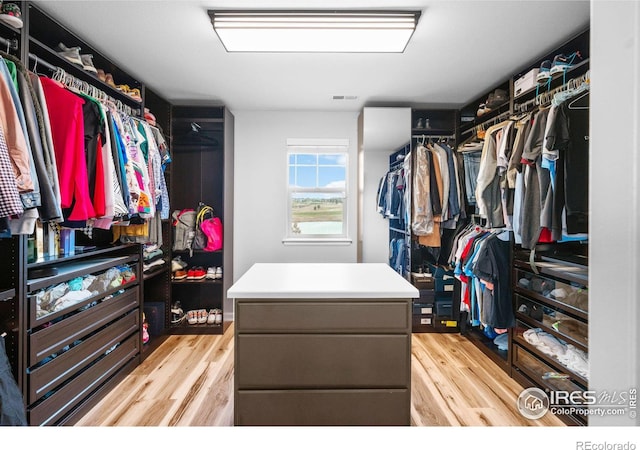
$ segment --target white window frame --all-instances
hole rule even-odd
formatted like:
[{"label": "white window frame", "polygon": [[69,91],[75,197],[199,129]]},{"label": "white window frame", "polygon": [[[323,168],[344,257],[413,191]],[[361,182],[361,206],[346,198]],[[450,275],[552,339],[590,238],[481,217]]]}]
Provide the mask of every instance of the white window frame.
[{"label": "white window frame", "polygon": [[[347,245],[353,241],[348,237],[349,195],[349,139],[287,139],[286,166],[286,191],[287,197],[286,228],[283,243],[287,245],[296,244],[324,244]],[[321,193],[344,193],[343,211],[342,232],[338,234],[294,234],[291,229],[292,217],[292,202],[293,194],[306,192]],[[345,186],[333,188],[305,188],[291,187],[289,177],[289,162],[291,154],[324,154],[343,154],[345,158]]]}]

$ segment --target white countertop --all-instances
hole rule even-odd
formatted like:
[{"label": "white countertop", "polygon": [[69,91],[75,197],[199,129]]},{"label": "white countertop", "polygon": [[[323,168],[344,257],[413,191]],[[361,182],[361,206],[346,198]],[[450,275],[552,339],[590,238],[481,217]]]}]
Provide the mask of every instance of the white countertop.
[{"label": "white countertop", "polygon": [[381,263],[256,263],[232,286],[227,290],[228,298],[418,298],[420,292],[410,283],[386,264]]}]

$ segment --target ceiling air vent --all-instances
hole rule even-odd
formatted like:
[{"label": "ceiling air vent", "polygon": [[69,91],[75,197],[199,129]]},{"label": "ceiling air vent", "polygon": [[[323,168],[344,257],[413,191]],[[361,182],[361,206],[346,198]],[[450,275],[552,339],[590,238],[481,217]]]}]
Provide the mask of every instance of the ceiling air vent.
[{"label": "ceiling air vent", "polygon": [[357,98],[357,96],[351,95],[334,95],[333,98],[333,100],[356,100]]}]

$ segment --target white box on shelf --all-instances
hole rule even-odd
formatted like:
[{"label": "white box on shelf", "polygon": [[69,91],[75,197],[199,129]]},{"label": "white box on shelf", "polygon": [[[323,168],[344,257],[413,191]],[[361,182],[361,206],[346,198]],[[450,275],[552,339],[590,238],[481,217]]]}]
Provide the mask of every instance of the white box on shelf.
[{"label": "white box on shelf", "polygon": [[535,87],[537,83],[536,78],[539,72],[539,68],[534,68],[519,78],[514,82],[514,98],[531,89]]}]

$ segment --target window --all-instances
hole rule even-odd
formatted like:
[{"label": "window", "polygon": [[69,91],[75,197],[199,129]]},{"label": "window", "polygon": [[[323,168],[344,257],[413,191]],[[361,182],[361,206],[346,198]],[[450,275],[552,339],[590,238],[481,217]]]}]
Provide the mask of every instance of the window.
[{"label": "window", "polygon": [[302,240],[317,240],[324,241],[345,239],[347,235],[347,206],[348,140],[287,140],[288,190],[288,228],[285,240],[291,241]]}]

